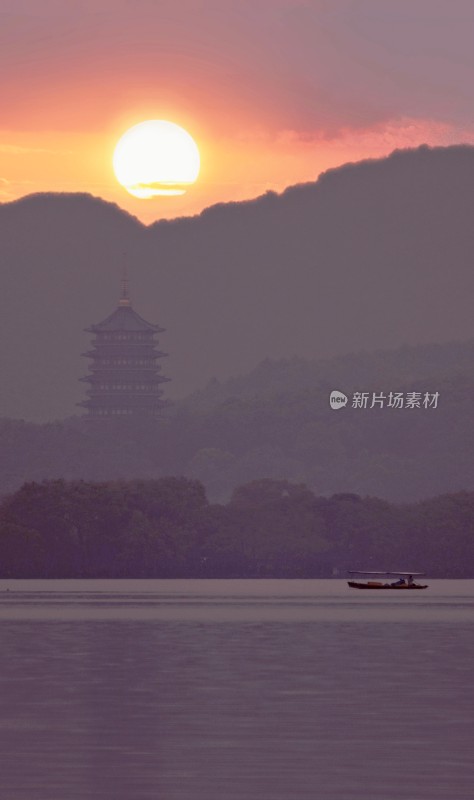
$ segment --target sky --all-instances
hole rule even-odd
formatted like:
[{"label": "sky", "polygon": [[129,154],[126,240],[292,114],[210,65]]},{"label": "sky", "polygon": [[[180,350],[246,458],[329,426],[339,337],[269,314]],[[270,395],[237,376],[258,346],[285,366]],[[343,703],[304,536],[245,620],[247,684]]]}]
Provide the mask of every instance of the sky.
[{"label": "sky", "polygon": [[[316,179],[322,171],[351,161],[384,156],[397,148],[474,142],[474,47],[474,3],[466,0],[171,0],[0,0],[0,201],[5,202],[36,192],[87,192],[116,203],[145,222],[195,214],[211,204],[253,198],[270,190],[281,191],[287,186]],[[201,156],[200,179],[182,196],[137,200],[118,184],[112,168],[112,153],[119,138],[130,126],[147,119],[166,119],[185,127],[197,142]]]}]

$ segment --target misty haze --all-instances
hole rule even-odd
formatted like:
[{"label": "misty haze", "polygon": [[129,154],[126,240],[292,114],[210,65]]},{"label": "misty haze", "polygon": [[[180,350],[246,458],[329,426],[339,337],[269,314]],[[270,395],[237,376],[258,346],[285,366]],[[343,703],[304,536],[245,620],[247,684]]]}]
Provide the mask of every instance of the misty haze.
[{"label": "misty haze", "polygon": [[321,0],[94,0],[0,0],[0,598],[1,800],[468,800],[473,796],[474,520],[474,126],[474,7],[471,1]]}]

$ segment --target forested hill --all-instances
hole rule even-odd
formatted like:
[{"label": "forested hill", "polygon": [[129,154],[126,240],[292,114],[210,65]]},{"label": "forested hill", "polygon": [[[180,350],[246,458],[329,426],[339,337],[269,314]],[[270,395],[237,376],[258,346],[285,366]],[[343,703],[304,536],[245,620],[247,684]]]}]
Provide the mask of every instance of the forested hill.
[{"label": "forested hill", "polygon": [[285,359],[265,359],[253,371],[222,381],[213,379],[202,389],[193,393],[179,404],[183,407],[205,409],[209,410],[229,400],[262,397],[275,397],[320,389],[341,389],[348,391],[371,389],[379,391],[383,388],[390,390],[424,381],[434,386],[441,380],[449,380],[454,375],[471,372],[474,368],[474,338],[467,341],[405,346],[390,350],[385,349],[350,352],[338,357],[310,360],[295,356]]},{"label": "forested hill", "polygon": [[85,578],[148,577],[167,578],[190,577],[277,577],[298,578],[343,576],[347,569],[410,569],[426,572],[433,577],[474,578],[474,491],[439,496],[415,505],[395,506],[376,498],[341,493],[328,498],[318,497],[304,486],[281,481],[262,480],[238,488],[227,505],[210,505],[200,482],[181,478],[165,478],[155,481],[135,481],[128,483],[49,482],[27,484],[0,505],[0,578]]},{"label": "forested hill", "polygon": [[[441,493],[474,489],[474,342],[411,347],[309,363],[299,359],[263,362],[253,373],[228,382],[210,384],[206,390],[172,406],[163,424],[127,423],[123,420],[93,421],[77,417],[43,426],[11,419],[0,421],[0,495],[16,490],[26,481],[61,478],[100,481],[182,475],[202,481],[212,502],[227,502],[236,487],[254,480],[267,478],[307,484],[318,496],[344,492],[376,496],[395,502],[417,501]],[[437,408],[351,408],[351,403],[336,412],[329,407],[329,392],[336,388],[351,397],[354,392],[399,392],[440,393]]]},{"label": "forested hill", "polygon": [[2,383],[0,414],[45,422],[73,414],[85,391],[77,379],[88,371],[80,354],[88,350],[90,336],[83,329],[105,318],[116,306],[124,262],[128,264],[134,308],[146,319],[167,329],[160,339],[160,348],[169,353],[164,369],[171,382],[165,387],[168,397],[181,397],[205,385],[214,375],[220,380],[249,371],[266,358],[328,358],[355,350],[390,349],[401,345],[466,339],[473,336],[474,252],[474,146],[395,151],[390,157],[345,166],[328,171],[308,184],[291,187],[281,194],[269,193],[252,201],[215,205],[196,216],[145,226],[115,206],[87,195],[37,195],[0,205],[0,265],[3,289],[0,295],[0,359]]}]

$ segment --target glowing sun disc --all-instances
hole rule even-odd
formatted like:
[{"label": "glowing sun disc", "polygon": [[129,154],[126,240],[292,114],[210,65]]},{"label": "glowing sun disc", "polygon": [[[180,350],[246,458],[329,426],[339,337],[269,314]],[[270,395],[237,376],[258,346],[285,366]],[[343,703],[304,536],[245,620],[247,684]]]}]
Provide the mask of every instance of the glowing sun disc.
[{"label": "glowing sun disc", "polygon": [[122,135],[115,148],[113,158],[113,167],[118,182],[132,195],[141,199],[147,199],[161,195],[177,195],[184,194],[187,188],[195,182],[199,174],[200,164],[199,150],[194,140],[188,132],[177,124],[163,120],[148,120],[131,127]]}]

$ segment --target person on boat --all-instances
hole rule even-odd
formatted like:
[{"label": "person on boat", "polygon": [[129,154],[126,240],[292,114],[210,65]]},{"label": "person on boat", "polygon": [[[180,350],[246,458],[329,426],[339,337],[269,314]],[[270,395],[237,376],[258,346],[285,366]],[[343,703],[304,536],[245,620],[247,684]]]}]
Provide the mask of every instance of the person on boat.
[{"label": "person on boat", "polygon": [[402,577],[401,577],[396,581],[394,582],[390,585],[395,587],[398,586],[404,586],[405,584],[405,579]]},{"label": "person on boat", "polygon": [[407,585],[409,586],[413,586],[414,584],[413,576],[411,575],[408,576]]}]

